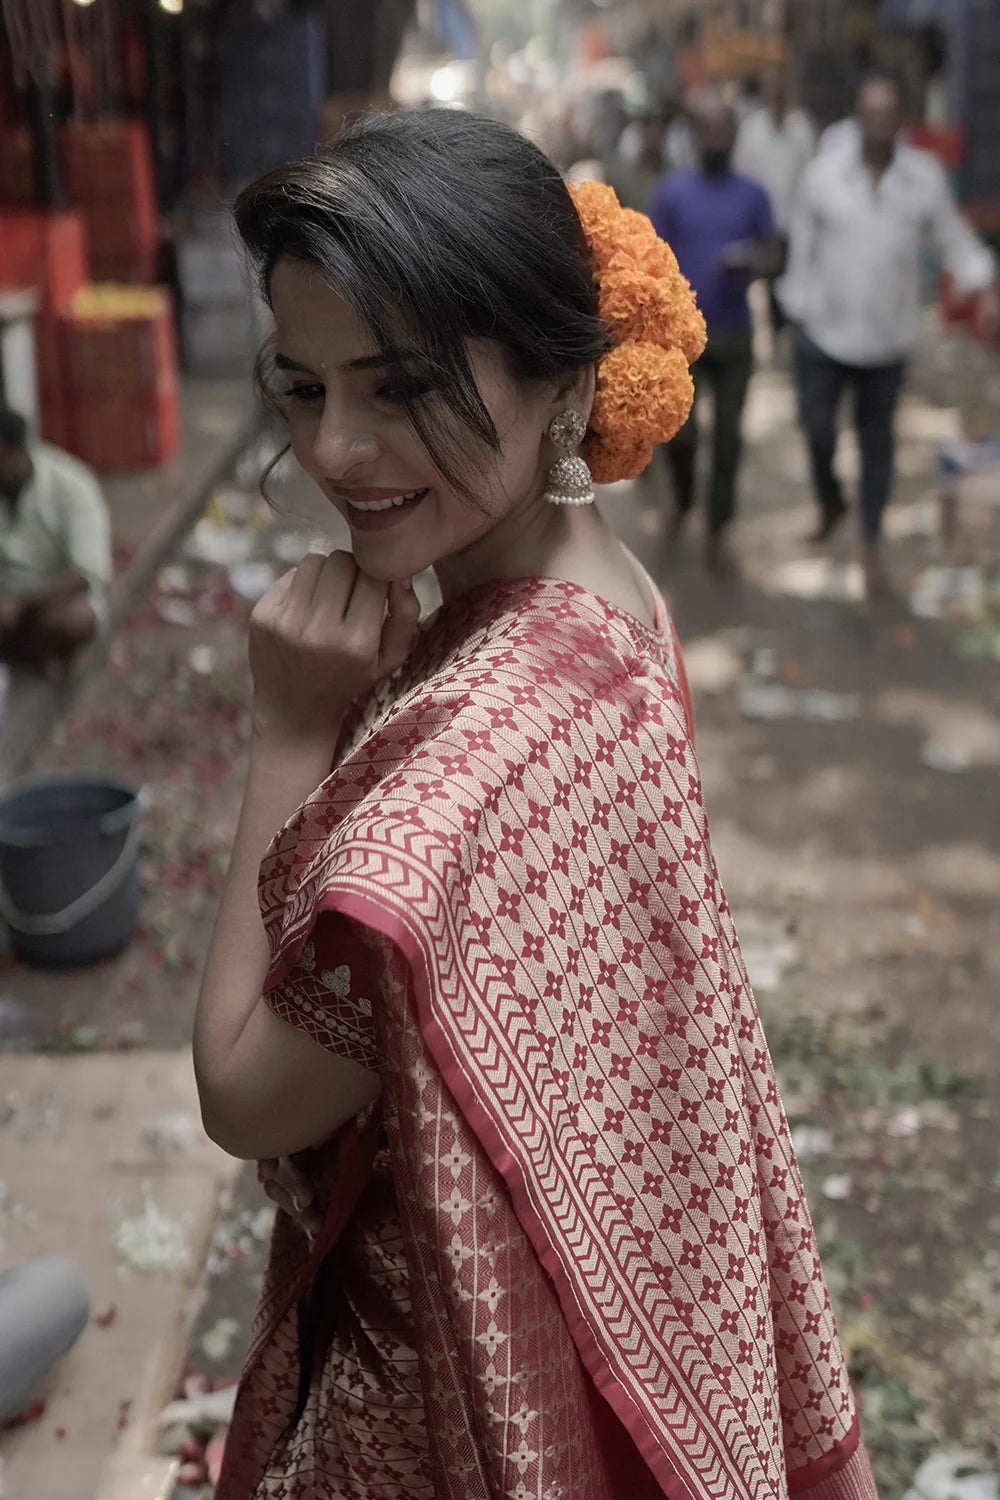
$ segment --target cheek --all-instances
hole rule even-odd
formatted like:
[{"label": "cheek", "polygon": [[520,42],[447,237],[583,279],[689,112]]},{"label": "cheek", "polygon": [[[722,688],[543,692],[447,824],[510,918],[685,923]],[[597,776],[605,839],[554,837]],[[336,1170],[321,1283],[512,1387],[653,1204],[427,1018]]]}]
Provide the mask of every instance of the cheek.
[{"label": "cheek", "polygon": [[535,426],[525,422],[516,424],[505,442],[500,470],[501,487],[507,496],[519,498],[531,485],[539,472],[540,462],[540,443]]},{"label": "cheek", "polygon": [[287,413],[287,423],[288,437],[294,456],[302,468],[311,473],[315,470],[315,439],[320,420],[320,413],[311,411],[307,408],[297,408],[293,406]]}]

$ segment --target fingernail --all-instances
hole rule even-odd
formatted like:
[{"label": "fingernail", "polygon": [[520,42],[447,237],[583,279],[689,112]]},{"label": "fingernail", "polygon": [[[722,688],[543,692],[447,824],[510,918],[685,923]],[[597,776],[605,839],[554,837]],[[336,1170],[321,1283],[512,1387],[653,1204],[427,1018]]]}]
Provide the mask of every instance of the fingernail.
[{"label": "fingernail", "polygon": [[292,1194],[292,1200],[295,1211],[301,1213],[307,1205],[299,1199],[298,1195]]}]

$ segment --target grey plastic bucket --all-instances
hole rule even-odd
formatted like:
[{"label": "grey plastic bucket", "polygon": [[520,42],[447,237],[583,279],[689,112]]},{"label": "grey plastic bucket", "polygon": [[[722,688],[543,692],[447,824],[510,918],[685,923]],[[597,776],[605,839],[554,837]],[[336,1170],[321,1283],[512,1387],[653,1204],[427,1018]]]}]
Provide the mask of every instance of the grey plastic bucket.
[{"label": "grey plastic bucket", "polygon": [[42,967],[74,967],[87,965],[120,952],[134,935],[139,905],[139,816],[148,799],[141,788],[113,779],[69,773],[24,778],[0,792],[0,912],[9,927],[13,949],[24,960]]}]

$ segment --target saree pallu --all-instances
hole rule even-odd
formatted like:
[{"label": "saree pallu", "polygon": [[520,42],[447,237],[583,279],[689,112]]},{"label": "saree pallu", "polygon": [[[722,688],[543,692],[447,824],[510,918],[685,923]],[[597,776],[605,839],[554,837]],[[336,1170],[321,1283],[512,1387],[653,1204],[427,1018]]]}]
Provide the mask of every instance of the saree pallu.
[{"label": "saree pallu", "polygon": [[813,1496],[818,1500],[873,1500],[875,1490],[775,1076],[713,859],[672,631],[650,629],[568,581],[530,579],[483,586],[442,609],[423,630],[404,670],[370,697],[346,732],[333,773],[276,837],[261,869],[261,904],[274,955],[265,993],[276,1012],[332,1049],[381,1073],[381,1099],[308,1161],[326,1191],[324,1228],[314,1249],[282,1214],[228,1444],[219,1500],[433,1496],[443,1500],[627,1500]]}]

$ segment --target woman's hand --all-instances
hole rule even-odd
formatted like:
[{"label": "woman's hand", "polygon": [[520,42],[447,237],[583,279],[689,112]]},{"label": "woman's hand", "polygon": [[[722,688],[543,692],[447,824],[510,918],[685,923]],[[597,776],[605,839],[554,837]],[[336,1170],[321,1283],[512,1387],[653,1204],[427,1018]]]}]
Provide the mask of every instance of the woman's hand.
[{"label": "woman's hand", "polygon": [[254,685],[253,722],[257,737],[273,743],[336,743],[343,717],[352,701],[403,663],[412,643],[419,618],[419,606],[410,581],[385,585],[363,575],[349,552],[337,551],[327,556],[310,552],[297,567],[281,577],[256,605],[251,616],[249,654]]},{"label": "woman's hand", "polygon": [[314,1191],[308,1178],[289,1156],[257,1161],[257,1177],[268,1198],[293,1219],[313,1244],[322,1227],[322,1216],[314,1206]]}]

